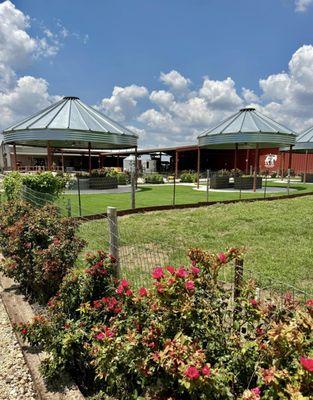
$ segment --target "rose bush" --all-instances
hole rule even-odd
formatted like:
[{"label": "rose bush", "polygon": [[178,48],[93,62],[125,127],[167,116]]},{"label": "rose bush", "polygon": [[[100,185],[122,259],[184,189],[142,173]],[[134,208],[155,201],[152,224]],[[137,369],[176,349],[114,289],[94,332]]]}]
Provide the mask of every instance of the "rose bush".
[{"label": "rose bush", "polygon": [[194,249],[188,253],[191,261],[188,267],[159,266],[152,271],[153,286],[134,291],[128,281],[114,279],[114,260],[104,253],[98,253],[87,257],[88,268],[79,274],[71,274],[65,277],[58,294],[49,303],[48,314],[45,319],[38,318],[30,324],[17,326],[17,330],[34,345],[41,345],[50,355],[44,367],[46,375],[51,378],[65,369],[72,371],[78,382],[84,382],[85,387],[97,390],[99,399],[109,396],[120,399],[240,399],[244,400],[273,399],[309,399],[312,393],[313,345],[312,332],[313,300],[309,300],[305,306],[296,302],[287,294],[281,303],[277,299],[261,301],[255,298],[255,283],[248,280],[242,287],[234,308],[232,293],[218,278],[218,273],[242,255],[238,249],[232,248],[225,252],[216,254]]},{"label": "rose bush", "polygon": [[84,243],[76,237],[77,223],[70,219],[63,219],[59,217],[57,208],[51,205],[38,209],[26,203],[16,201],[4,204],[0,213],[0,248],[4,258],[0,264],[0,269],[5,275],[14,279],[20,284],[22,289],[36,299],[44,303],[57,291],[64,276],[73,266]]}]

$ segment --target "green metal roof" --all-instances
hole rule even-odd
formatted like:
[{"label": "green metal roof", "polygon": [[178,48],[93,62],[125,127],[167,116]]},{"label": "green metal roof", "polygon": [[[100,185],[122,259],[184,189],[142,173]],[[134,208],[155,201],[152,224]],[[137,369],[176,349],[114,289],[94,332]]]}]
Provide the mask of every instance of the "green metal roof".
[{"label": "green metal roof", "polygon": [[[294,145],[293,148],[293,152],[299,152],[299,153],[308,151],[309,153],[313,153],[313,127],[311,127],[298,136],[297,135],[295,147]],[[281,151],[286,151],[287,149],[282,147]]]},{"label": "green metal roof", "polygon": [[207,130],[198,136],[198,145],[202,147],[233,149],[238,144],[239,148],[253,148],[257,144],[262,148],[292,145],[295,143],[296,133],[266,116],[256,111],[255,108],[247,107],[232,115],[214,127]]},{"label": "green metal roof", "polygon": [[87,148],[90,141],[92,149],[105,149],[128,148],[137,146],[137,135],[101,113],[93,108],[85,104],[77,97],[72,97],[68,96],[43,110],[4,130],[4,143],[12,143],[42,147],[47,145],[48,141],[52,147],[75,148]]}]

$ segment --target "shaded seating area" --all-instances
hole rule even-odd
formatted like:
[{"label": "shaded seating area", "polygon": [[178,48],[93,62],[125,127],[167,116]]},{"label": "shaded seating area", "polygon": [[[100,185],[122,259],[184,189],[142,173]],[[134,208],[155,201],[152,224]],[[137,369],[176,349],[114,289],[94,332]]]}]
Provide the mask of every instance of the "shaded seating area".
[{"label": "shaded seating area", "polygon": [[[247,161],[249,158],[248,153],[250,149],[254,151],[254,165],[253,176],[242,176],[240,177],[245,189],[249,187],[248,182],[252,182],[252,187],[255,192],[258,187],[262,186],[262,180],[258,179],[259,159],[259,149],[266,148],[274,148],[282,146],[288,146],[290,154],[289,161],[291,166],[291,161],[292,147],[295,143],[296,139],[296,134],[290,129],[280,124],[268,117],[260,113],[253,107],[247,107],[240,110],[215,126],[205,131],[198,136],[198,144],[200,148],[221,149],[234,150],[234,160],[233,169],[236,170],[238,166],[238,150],[246,149],[247,153]],[[236,183],[236,175],[235,177],[235,185]]]},{"label": "shaded seating area", "polygon": [[101,151],[112,149],[124,149],[133,148],[136,154],[137,148],[137,135],[97,110],[84,103],[77,97],[67,96],[54,104],[3,130],[4,144],[8,144],[13,146],[13,169],[17,171],[18,165],[18,160],[16,150],[16,145],[46,148],[47,164],[47,169],[52,170],[54,166],[54,153],[61,154],[61,168],[64,172],[64,151],[69,150],[76,150],[83,149],[88,152],[88,170],[90,174],[93,165],[92,158],[96,149],[100,158]]}]

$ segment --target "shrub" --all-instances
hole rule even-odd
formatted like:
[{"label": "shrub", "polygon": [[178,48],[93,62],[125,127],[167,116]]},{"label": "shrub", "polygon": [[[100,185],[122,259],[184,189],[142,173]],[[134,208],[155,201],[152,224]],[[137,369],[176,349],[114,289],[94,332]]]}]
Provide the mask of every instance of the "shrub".
[{"label": "shrub", "polygon": [[128,174],[124,172],[120,172],[116,174],[117,179],[118,183],[118,185],[125,185],[130,183],[130,179],[129,174]]},{"label": "shrub", "polygon": [[151,274],[155,282],[152,287],[139,289],[138,293],[133,293],[129,283],[123,279],[119,281],[112,276],[114,261],[104,253],[88,257],[88,269],[78,275],[70,275],[66,277],[58,295],[50,301],[47,320],[35,319],[32,323],[17,326],[17,330],[33,344],[42,345],[50,356],[44,367],[46,375],[54,378],[66,368],[80,372],[79,381],[88,375],[93,380],[89,385],[97,390],[101,389],[100,399],[110,395],[120,399],[209,399],[220,400],[229,399],[256,400],[261,399],[308,398],[312,392],[312,354],[313,300],[309,300],[306,307],[301,306],[287,295],[281,305],[276,299],[260,301],[254,298],[255,285],[251,280],[242,285],[240,298],[236,301],[236,311],[234,315],[232,294],[218,279],[218,275],[232,260],[240,258],[240,252],[232,247],[226,253],[214,254],[195,249],[189,252],[191,263],[189,267],[156,267]]},{"label": "shrub", "polygon": [[64,276],[73,266],[84,243],[76,237],[77,224],[73,219],[60,219],[57,209],[53,206],[46,206],[38,210],[28,204],[16,201],[4,205],[0,213],[0,247],[5,259],[0,263],[0,268],[6,276],[13,278],[20,284],[22,289],[36,299],[43,303],[56,293]]},{"label": "shrub", "polygon": [[23,185],[35,191],[42,193],[49,194],[56,197],[60,195],[65,187],[68,180],[68,178],[64,176],[59,174],[55,175],[51,172],[41,172],[34,174],[22,174],[18,172],[11,172],[5,176],[3,183],[5,193],[8,200],[12,200],[19,197],[21,190]]},{"label": "shrub", "polygon": [[155,173],[151,173],[153,174],[146,174],[145,177],[144,175],[145,183],[154,184],[162,184],[164,183],[162,175]]},{"label": "shrub", "polygon": [[197,178],[197,174],[195,173],[189,172],[185,172],[180,175],[180,181],[186,183],[192,183],[196,182]]}]

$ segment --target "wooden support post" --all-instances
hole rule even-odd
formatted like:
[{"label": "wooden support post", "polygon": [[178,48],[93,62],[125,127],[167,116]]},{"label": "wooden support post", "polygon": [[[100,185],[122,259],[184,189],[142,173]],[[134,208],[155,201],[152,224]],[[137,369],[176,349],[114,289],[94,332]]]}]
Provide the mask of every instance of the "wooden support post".
[{"label": "wooden support post", "polygon": [[256,192],[257,180],[257,176],[259,160],[259,145],[257,142],[255,152],[255,161],[254,170],[253,187],[253,191]]},{"label": "wooden support post", "polygon": [[284,177],[284,173],[285,159],[285,152],[282,152],[281,155],[281,178],[283,181]]},{"label": "wooden support post", "polygon": [[16,145],[17,144],[13,143],[13,170],[16,171],[17,171],[17,158]]},{"label": "wooden support post", "polygon": [[49,140],[47,143],[47,167],[48,171],[51,171],[52,169],[52,165],[51,148]]},{"label": "wooden support post", "polygon": [[120,278],[120,266],[119,259],[118,238],[118,228],[117,209],[114,207],[107,207],[108,226],[109,228],[109,252],[116,260],[116,265],[115,274],[114,274],[116,278]]},{"label": "wooden support post", "polygon": [[64,154],[62,149],[61,152],[61,162],[62,168],[62,172],[63,174],[65,170],[64,165]]},{"label": "wooden support post", "polygon": [[238,143],[235,144],[234,159],[234,167],[235,171],[237,169],[237,165],[238,151]]},{"label": "wooden support post", "polygon": [[179,160],[179,153],[176,149],[175,154],[175,176],[176,180],[178,178],[178,174]]},{"label": "wooden support post", "polygon": [[88,142],[88,163],[89,175],[91,175],[92,164],[91,161],[91,142]]},{"label": "wooden support post", "polygon": [[289,153],[288,168],[290,170],[291,170],[292,164],[292,150],[293,146],[291,145],[290,144]]},{"label": "wooden support post", "polygon": [[201,152],[200,147],[198,147],[197,152],[197,189],[199,189],[200,173],[200,172]]},{"label": "wooden support post", "polygon": [[306,150],[305,155],[305,169],[303,178],[303,182],[306,183],[306,178],[308,170],[308,150]]},{"label": "wooden support post", "polygon": [[246,160],[245,171],[246,175],[248,175],[249,169],[249,163],[250,149],[247,149],[246,154]]}]

